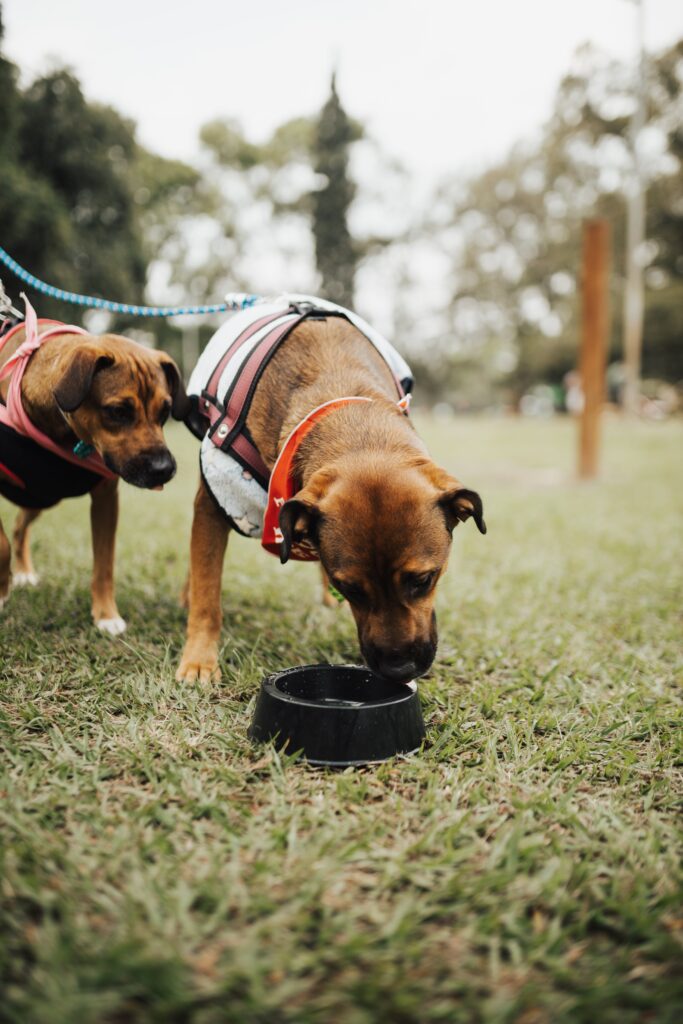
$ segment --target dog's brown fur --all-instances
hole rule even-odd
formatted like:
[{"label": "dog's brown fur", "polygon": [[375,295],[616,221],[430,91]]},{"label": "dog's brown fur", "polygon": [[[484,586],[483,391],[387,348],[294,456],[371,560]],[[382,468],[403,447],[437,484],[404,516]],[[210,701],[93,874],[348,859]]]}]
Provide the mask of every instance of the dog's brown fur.
[{"label": "dog's brown fur", "polygon": [[[369,342],[345,320],[304,321],[278,350],[259,382],[246,424],[269,470],[293,427],[314,407],[337,396],[358,395],[373,398],[372,403],[355,403],[341,407],[320,421],[304,440],[298,452],[295,469],[303,487],[281,510],[280,523],[284,538],[282,561],[287,560],[293,539],[309,537],[317,547],[324,573],[348,600],[356,621],[362,653],[372,668],[393,679],[404,680],[427,670],[436,651],[435,584],[445,570],[455,523],[474,515],[481,532],[485,532],[480,498],[434,464],[412,426],[396,405],[396,388],[386,364]],[[195,501],[188,594],[189,614],[187,638],[177,676],[181,680],[218,678],[218,643],[221,620],[220,590],[223,559],[229,527],[201,482]]]},{"label": "dog's brown fur", "polygon": [[[32,355],[21,382],[22,401],[26,413],[33,424],[59,445],[73,445],[78,439],[94,446],[111,470],[139,487],[154,487],[173,477],[176,465],[164,442],[163,423],[169,412],[180,419],[187,413],[187,400],[176,364],[164,353],[147,349],[123,337],[65,334],[50,338]],[[115,538],[118,510],[117,480],[103,479],[91,492],[91,522],[94,563],[92,583],[92,612],[95,622],[108,632],[120,632],[125,626],[116,606],[113,577]],[[14,531],[14,577],[23,582],[36,582],[29,546],[29,528],[41,510],[20,509]],[[8,595],[11,581],[9,542],[0,524],[0,607]],[[25,339],[23,328],[0,351],[0,368]],[[10,381],[0,381],[0,400],[5,403]]]}]

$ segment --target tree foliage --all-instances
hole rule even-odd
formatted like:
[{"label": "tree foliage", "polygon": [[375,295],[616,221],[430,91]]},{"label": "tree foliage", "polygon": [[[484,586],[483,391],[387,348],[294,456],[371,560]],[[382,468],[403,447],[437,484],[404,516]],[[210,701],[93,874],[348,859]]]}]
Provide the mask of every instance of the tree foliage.
[{"label": "tree foliage", "polygon": [[341,105],[333,75],[330,95],[322,110],[317,124],[313,142],[314,168],[323,181],[313,194],[312,200],[316,263],[321,279],[321,288],[323,296],[346,307],[352,307],[354,298],[354,279],[358,254],[349,230],[348,213],[355,194],[355,187],[349,176],[349,146],[360,138],[360,133]]},{"label": "tree foliage", "polygon": [[[319,292],[339,302],[358,306],[408,351],[431,397],[484,405],[497,393],[514,398],[539,379],[555,385],[577,363],[581,226],[586,216],[606,216],[612,225],[613,247],[611,358],[620,358],[625,199],[632,157],[628,129],[633,103],[631,70],[585,46],[558,87],[551,117],[534,140],[516,145],[508,155],[474,177],[449,180],[430,198],[428,213],[410,208],[406,172],[391,163],[343,108],[333,76],[330,95],[319,114],[290,119],[260,143],[249,138],[234,117],[215,120],[201,128],[201,158],[196,168],[152,154],[137,142],[134,124],[110,107],[88,101],[72,71],[54,70],[21,89],[16,68],[0,55],[0,219],[3,245],[36,275],[68,289],[131,301],[183,302],[216,301],[226,290]],[[645,267],[646,311],[643,362],[645,374],[676,381],[683,373],[683,41],[649,61],[647,71],[648,126],[642,141],[647,187],[647,242],[641,255]],[[41,314],[73,319],[74,308],[37,298]],[[161,342],[172,348],[174,328],[161,320],[153,326]]]},{"label": "tree foliage", "polygon": [[[632,82],[626,69],[587,46],[578,52],[574,67],[559,85],[552,116],[535,142],[516,146],[509,155],[484,173],[468,181],[451,185],[438,196],[426,231],[447,256],[453,285],[445,310],[441,333],[451,344],[436,343],[437,357],[456,392],[459,365],[478,359],[492,386],[511,387],[517,395],[539,378],[556,384],[577,361],[581,227],[584,217],[607,216],[613,228],[613,264],[611,358],[620,358],[625,217],[624,202],[631,160],[627,131],[632,105]],[[683,167],[681,160],[683,81],[683,42],[650,62],[647,79],[649,120],[643,158],[648,187],[647,243],[641,257],[646,265],[646,309],[643,373],[675,380],[683,378],[683,250],[682,223]]]},{"label": "tree foliage", "polygon": [[[3,187],[0,191],[0,218],[3,246],[36,276],[69,290],[108,297],[131,303],[144,301],[147,270],[163,225],[172,232],[178,201],[197,184],[198,172],[180,162],[165,160],[145,150],[136,140],[134,124],[110,107],[86,100],[76,75],[64,68],[37,78],[24,91],[19,87],[17,69],[0,55],[0,159]],[[71,320],[79,314],[73,307],[25,289],[42,315]],[[7,280],[8,285],[14,292],[17,282]]]},{"label": "tree foliage", "polygon": [[[347,218],[356,191],[348,168],[350,149],[364,136],[362,126],[343,112],[335,86],[319,116],[299,116],[279,126],[260,144],[249,139],[236,119],[218,119],[204,125],[199,136],[208,160],[203,164],[203,209],[188,236],[184,252],[171,255],[176,269],[191,267],[191,278],[208,294],[218,295],[224,290],[321,292],[333,298],[351,301],[354,271],[359,258],[377,243],[375,238],[352,237]],[[202,249],[190,240],[201,235],[206,240]]]}]

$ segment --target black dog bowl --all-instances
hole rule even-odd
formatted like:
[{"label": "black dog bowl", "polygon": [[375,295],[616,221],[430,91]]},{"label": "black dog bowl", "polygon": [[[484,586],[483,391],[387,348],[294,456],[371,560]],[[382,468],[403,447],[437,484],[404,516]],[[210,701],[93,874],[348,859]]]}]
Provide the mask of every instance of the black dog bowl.
[{"label": "black dog bowl", "polygon": [[320,664],[293,668],[267,677],[262,683],[249,733],[254,741],[273,741],[278,749],[285,747],[292,753],[301,750],[308,761],[314,764],[341,766],[364,764],[387,759],[399,753],[413,752],[421,745],[425,730],[416,684],[394,684],[375,675],[362,666]]}]

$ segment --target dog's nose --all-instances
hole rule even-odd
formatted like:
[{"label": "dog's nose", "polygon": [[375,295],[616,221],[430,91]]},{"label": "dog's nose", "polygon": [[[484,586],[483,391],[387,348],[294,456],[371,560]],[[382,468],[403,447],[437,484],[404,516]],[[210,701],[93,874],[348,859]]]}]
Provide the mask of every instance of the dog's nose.
[{"label": "dog's nose", "polygon": [[152,454],[148,459],[145,468],[150,480],[154,481],[153,486],[165,483],[172,478],[176,470],[176,464],[174,459],[168,449],[160,449]]},{"label": "dog's nose", "polygon": [[176,461],[168,450],[162,447],[143,452],[126,462],[118,471],[127,482],[139,487],[149,489],[160,487],[171,479],[176,471]]},{"label": "dog's nose", "polygon": [[388,679],[395,682],[409,682],[418,674],[417,663],[407,656],[403,652],[392,654],[380,654],[378,661],[378,668],[379,674]]}]

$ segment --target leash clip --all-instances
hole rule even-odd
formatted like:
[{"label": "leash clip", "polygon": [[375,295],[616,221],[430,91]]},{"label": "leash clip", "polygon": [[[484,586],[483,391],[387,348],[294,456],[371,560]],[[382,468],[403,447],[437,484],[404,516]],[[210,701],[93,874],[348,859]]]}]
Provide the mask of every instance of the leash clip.
[{"label": "leash clip", "polygon": [[24,320],[24,314],[13,306],[12,302],[6,292],[2,281],[0,278],[0,320],[5,321],[14,317]]}]

